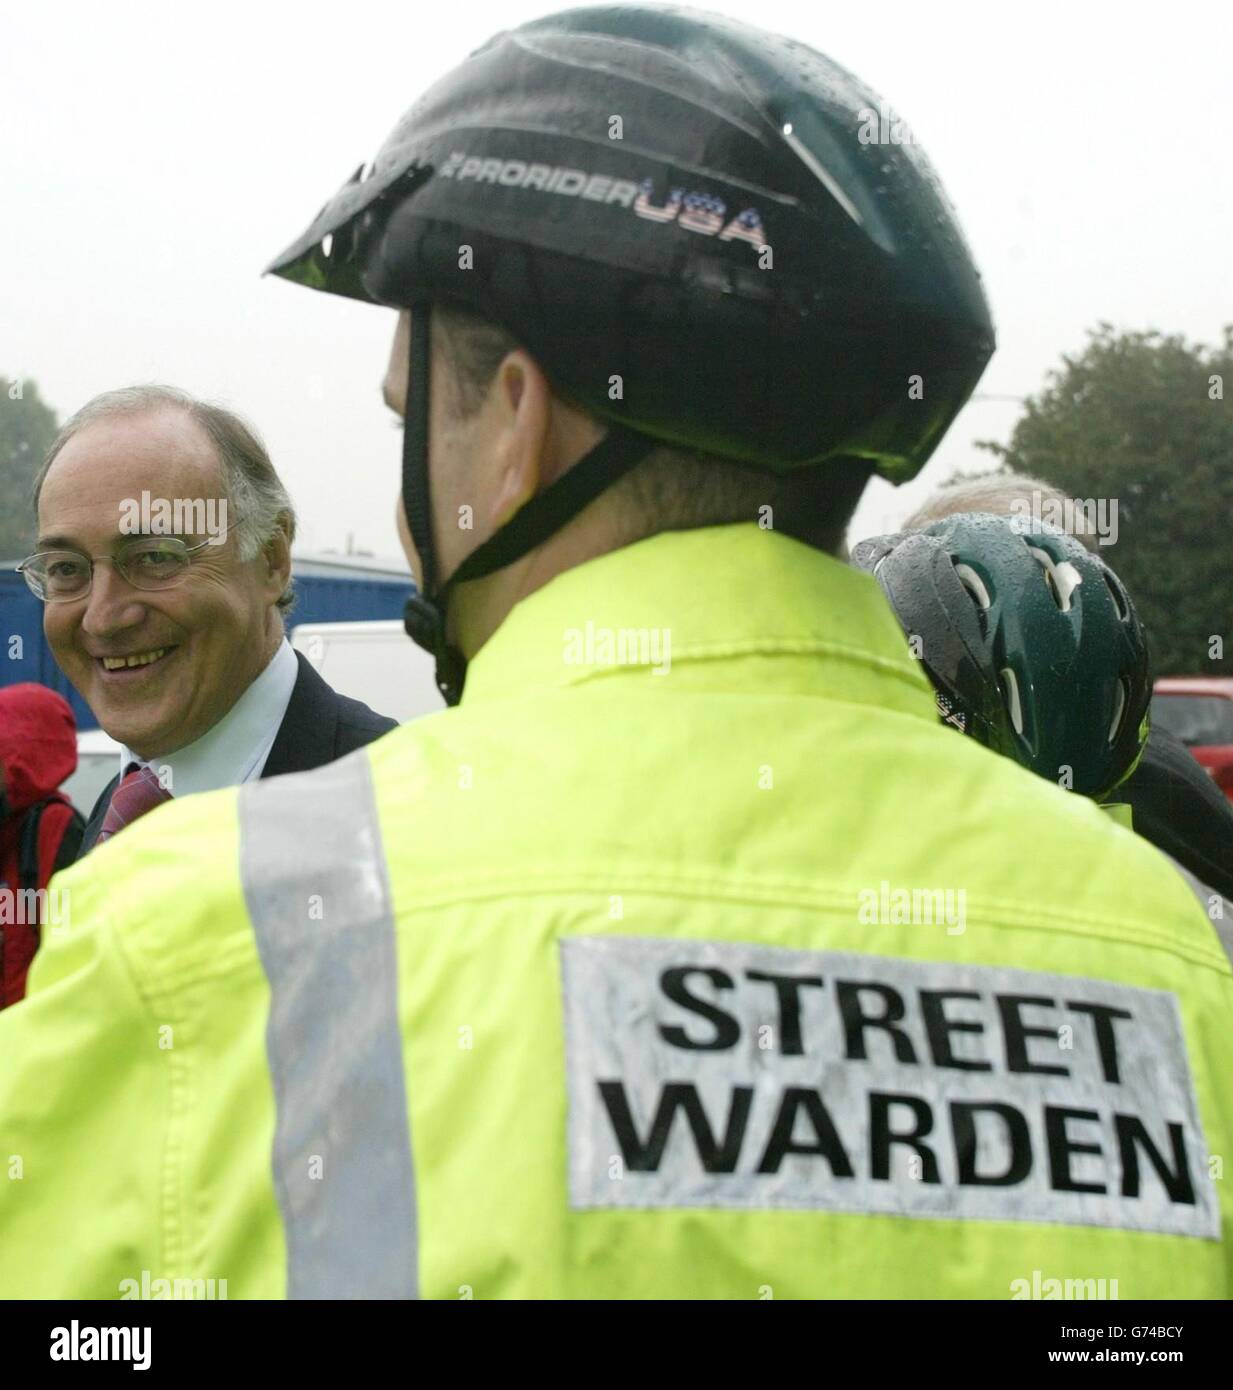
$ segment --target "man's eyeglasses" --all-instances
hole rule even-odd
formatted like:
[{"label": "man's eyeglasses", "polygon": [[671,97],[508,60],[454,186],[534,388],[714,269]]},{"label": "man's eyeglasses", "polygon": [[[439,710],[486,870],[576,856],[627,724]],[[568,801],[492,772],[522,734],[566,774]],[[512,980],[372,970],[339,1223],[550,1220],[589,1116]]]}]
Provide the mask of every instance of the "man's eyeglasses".
[{"label": "man's eyeglasses", "polygon": [[173,587],[188,571],[194,554],[217,541],[207,540],[189,547],[180,538],[142,536],[126,541],[110,556],[90,557],[72,550],[51,550],[37,553],[24,560],[17,568],[34,594],[46,603],[77,601],[87,596],[91,590],[95,563],[101,560],[109,562],[128,583],[141,590],[156,591]]}]

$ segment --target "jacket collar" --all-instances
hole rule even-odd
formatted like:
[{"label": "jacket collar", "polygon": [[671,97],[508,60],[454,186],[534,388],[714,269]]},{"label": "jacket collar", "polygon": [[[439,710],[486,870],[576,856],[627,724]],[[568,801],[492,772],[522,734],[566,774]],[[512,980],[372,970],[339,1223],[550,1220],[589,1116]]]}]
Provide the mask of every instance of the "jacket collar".
[{"label": "jacket collar", "polygon": [[936,717],[932,690],[877,585],[870,577],[789,537],[747,523],[662,534],[597,558],[561,574],[518,604],[470,664],[462,707],[490,699],[601,680],[638,679],[664,689],[748,690],[753,685],[771,690],[871,703],[930,718]]},{"label": "jacket collar", "polygon": [[297,650],[294,654],[299,668],[285,713],[262,771],[262,776],[266,778],[322,765],[335,759],[338,720],[337,701],[333,691],[303,655]]}]

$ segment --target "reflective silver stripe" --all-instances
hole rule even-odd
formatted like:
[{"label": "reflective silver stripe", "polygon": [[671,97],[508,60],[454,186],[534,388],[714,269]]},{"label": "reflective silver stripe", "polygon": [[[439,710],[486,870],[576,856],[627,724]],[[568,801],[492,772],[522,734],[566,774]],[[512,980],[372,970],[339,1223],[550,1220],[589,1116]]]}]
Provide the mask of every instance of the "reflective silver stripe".
[{"label": "reflective silver stripe", "polygon": [[363,750],[320,769],[248,784],[239,791],[240,865],[244,895],[271,992],[266,1044],[276,1103],[273,1173],[286,1238],[288,1298],[412,1298],[418,1296],[416,1199],[397,1001],[397,959],[391,896],[368,759]]},{"label": "reflective silver stripe", "polygon": [[[1205,916],[1209,917],[1218,939],[1232,966],[1233,964],[1233,903],[1202,883],[1195,875],[1171,856],[1166,856],[1185,880],[1199,902]],[[1210,903],[1213,898],[1219,899],[1221,908],[1222,916],[1214,919],[1210,917]]]}]

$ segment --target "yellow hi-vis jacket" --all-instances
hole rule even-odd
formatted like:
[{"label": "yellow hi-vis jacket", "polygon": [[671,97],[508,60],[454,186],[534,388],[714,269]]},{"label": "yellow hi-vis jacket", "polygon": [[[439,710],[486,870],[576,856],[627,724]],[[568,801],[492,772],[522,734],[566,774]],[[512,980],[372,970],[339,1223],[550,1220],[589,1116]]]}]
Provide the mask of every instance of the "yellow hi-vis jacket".
[{"label": "yellow hi-vis jacket", "polygon": [[1233,1285],[1233,1183],[1219,1167],[1233,1151],[1233,971],[1214,925],[1164,858],[1100,811],[939,724],[930,689],[873,581],[796,542],[750,525],[662,535],[571,569],[519,604],[473,663],[462,706],[422,720],[327,768],[168,804],[56,880],[67,920],[50,925],[27,1000],[0,1018],[0,1290],[7,1295],[301,1297],[1029,1297],[1070,1285],[1125,1298],[1226,1296]]}]

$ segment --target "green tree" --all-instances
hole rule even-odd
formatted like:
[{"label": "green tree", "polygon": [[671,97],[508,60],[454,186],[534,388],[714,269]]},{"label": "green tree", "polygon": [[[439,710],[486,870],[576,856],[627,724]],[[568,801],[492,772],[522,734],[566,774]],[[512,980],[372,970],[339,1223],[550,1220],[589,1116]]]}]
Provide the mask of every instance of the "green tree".
[{"label": "green tree", "polygon": [[1156,332],[1124,332],[1102,322],[1079,355],[1063,358],[1063,367],[1050,373],[1044,390],[1028,400],[1007,447],[983,440],[981,444],[1014,470],[1036,475],[1084,504],[1116,503],[1116,542],[1100,550],[1126,584],[1147,627],[1157,674],[1233,675],[1233,403],[1225,397],[1233,388],[1233,326],[1225,327],[1223,346],[1211,349]]},{"label": "green tree", "polygon": [[30,503],[31,489],[34,477],[59,428],[55,413],[40,397],[35,382],[0,377],[0,564],[24,558],[33,549],[35,529]]}]

